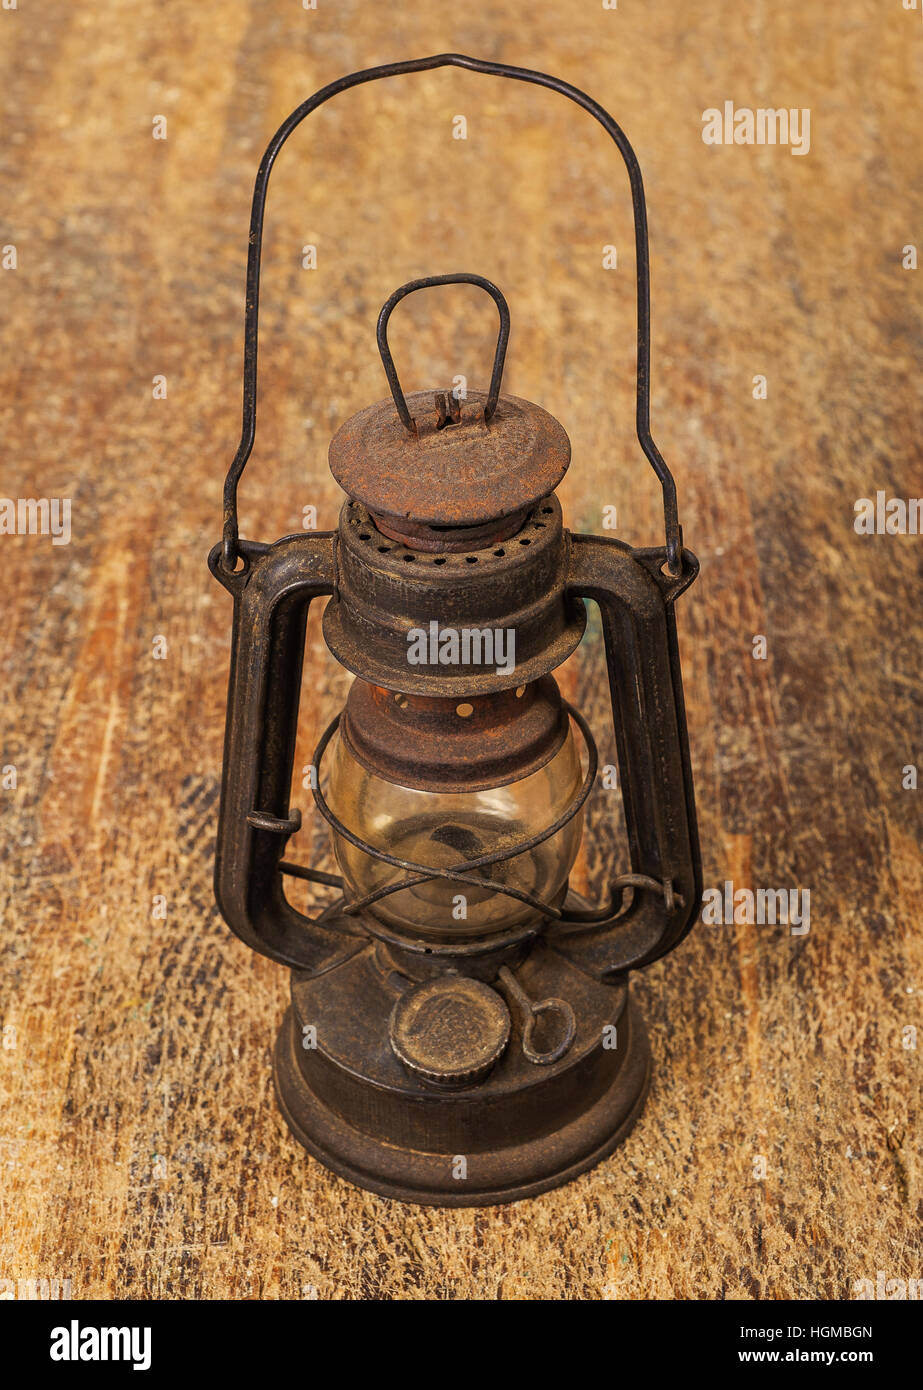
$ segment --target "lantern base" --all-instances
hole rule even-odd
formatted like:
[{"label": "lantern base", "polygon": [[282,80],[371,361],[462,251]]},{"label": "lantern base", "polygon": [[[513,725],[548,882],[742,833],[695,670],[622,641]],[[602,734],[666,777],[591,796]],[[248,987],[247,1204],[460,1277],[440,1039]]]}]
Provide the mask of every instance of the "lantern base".
[{"label": "lantern base", "polygon": [[644,1025],[629,997],[627,983],[603,984],[582,974],[555,953],[539,945],[518,972],[533,998],[554,995],[572,1000],[580,1025],[571,1051],[552,1065],[535,1066],[522,1053],[520,1027],[514,1015],[512,1036],[505,1055],[484,1082],[451,1092],[427,1085],[405,1071],[388,1045],[388,1018],[396,996],[374,965],[374,951],[363,952],[324,976],[292,976],[292,1008],[286,1015],[275,1049],[274,1078],[279,1107],[294,1137],[319,1161],[354,1184],[384,1196],[420,1204],[457,1207],[499,1204],[533,1196],[571,1180],[609,1155],[630,1132],[642,1111],[650,1080],[650,1052]]}]

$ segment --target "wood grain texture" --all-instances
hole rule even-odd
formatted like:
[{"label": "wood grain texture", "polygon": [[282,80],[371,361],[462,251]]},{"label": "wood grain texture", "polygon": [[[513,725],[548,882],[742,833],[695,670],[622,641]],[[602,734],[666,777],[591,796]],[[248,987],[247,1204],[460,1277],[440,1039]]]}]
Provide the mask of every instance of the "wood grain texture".
[{"label": "wood grain texture", "polygon": [[[69,1278],[77,1298],[851,1298],[857,1278],[923,1276],[919,1050],[905,1048],[906,1027],[923,1028],[921,792],[901,789],[901,769],[921,755],[921,536],[856,536],[855,498],[923,495],[920,444],[921,273],[901,268],[901,247],[923,240],[918,118],[923,26],[898,3],[668,5],[547,3],[469,7],[270,3],[31,5],[0,13],[4,102],[0,244],[16,244],[19,268],[3,272],[2,496],[73,498],[73,541],[3,535],[2,764],[18,771],[3,800],[0,1098],[0,1279]],[[626,128],[645,170],[652,238],[654,435],[677,476],[686,538],[703,571],[678,611],[707,884],[811,889],[810,934],[769,926],[704,926],[634,985],[650,1026],[657,1072],[642,1122],[617,1155],[567,1188],[503,1210],[447,1212],[386,1203],[331,1176],[289,1139],[271,1098],[270,1049],[286,1001],[287,975],[230,936],[214,908],[211,883],[231,609],[204,566],[220,527],[221,479],[237,444],[246,232],[253,176],[263,145],[290,109],[323,83],[360,66],[451,48],[556,72],[594,94]],[[570,525],[601,531],[603,505],[617,505],[620,537],[641,545],[659,541],[658,491],[633,439],[633,258],[627,181],[602,130],[556,95],[453,70],[386,82],[337,98],[294,136],[273,174],[265,255],[258,441],[241,489],[242,534],[265,541],[298,528],[306,504],[331,528],[340,502],[324,459],[335,426],[384,393],[373,319],[390,290],[413,276],[468,269],[498,281],[512,305],[513,332],[504,389],[542,403],[570,432],[575,460],[561,493]],[[416,296],[394,314],[392,344],[407,390],[488,371],[494,310],[463,289]],[[811,108],[812,149],[704,146],[701,112],[724,103]],[[311,616],[297,768],[347,690]],[[620,855],[617,818],[603,798],[594,808],[576,885],[597,892]],[[606,711],[597,624],[562,679],[601,731]],[[296,857],[328,856],[326,832],[307,818]],[[300,268],[304,244],[317,244],[318,270]],[[768,660],[751,658],[753,634],[767,636]],[[618,270],[602,270],[604,245],[618,246]],[[755,373],[767,374],[768,399],[751,398]],[[467,116],[468,140],[451,139],[454,115]],[[152,140],[153,116],[167,116],[168,139]]]}]

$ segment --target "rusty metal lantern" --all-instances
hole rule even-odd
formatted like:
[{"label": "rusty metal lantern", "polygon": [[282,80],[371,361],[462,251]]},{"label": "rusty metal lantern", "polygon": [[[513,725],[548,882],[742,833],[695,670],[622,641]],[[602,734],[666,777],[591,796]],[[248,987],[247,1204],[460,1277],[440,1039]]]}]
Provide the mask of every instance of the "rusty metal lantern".
[{"label": "rusty metal lantern", "polygon": [[[294,1135],[317,1159],[360,1186],[407,1201],[479,1206],[534,1195],[583,1172],[612,1151],[635,1124],[648,1090],[651,1058],[643,1024],[629,995],[628,974],[676,947],[698,913],[701,875],[673,603],[697,575],[697,561],[682,545],[673,479],[651,437],[649,425],[649,274],[645,205],[639,165],[621,129],[595,101],[565,82],[534,71],[448,54],[360,71],[325,87],[294,111],[273,138],[259,167],[253,202],[248,264],[242,440],[226,481],[224,537],[209,555],[210,570],[234,598],[234,623],[215,883],[221,914],[244,943],[291,969],[291,1005],[277,1042],[274,1071],[278,1102]],[[568,466],[571,446],[561,425],[537,405],[500,393],[511,318],[503,294],[480,275],[438,275],[397,289],[382,309],[376,335],[391,395],[345,422],[330,444],[330,468],[347,496],[335,532],[298,534],[265,545],[238,538],[237,488],[254,440],[259,269],[265,196],[274,157],[299,122],[332,95],[367,81],[448,65],[550,87],[589,111],[611,135],[627,164],[633,197],[638,279],[637,434],[664,492],[665,546],[642,549],[565,529],[555,491]],[[595,908],[568,888],[568,874],[580,843],[583,807],[598,775],[596,746],[584,716],[562,699],[552,673],[578,646],[585,630],[587,598],[600,607],[631,870],[611,880],[604,904]],[[493,298],[501,323],[488,391],[403,393],[386,338],[391,311],[410,292],[451,283],[476,284]],[[325,731],[315,754],[314,803],[331,828],[339,876],[287,862],[282,855],[302,821],[290,795],[308,606],[324,597],[323,633],[331,654],[355,676],[344,710]],[[296,910],[283,892],[286,875],[326,885],[336,896],[314,919]]]}]

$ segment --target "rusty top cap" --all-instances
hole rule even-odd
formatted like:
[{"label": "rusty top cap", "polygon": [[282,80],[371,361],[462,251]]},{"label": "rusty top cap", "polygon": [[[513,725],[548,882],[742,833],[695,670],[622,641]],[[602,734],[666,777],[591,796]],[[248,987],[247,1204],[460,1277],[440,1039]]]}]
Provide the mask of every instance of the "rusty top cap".
[{"label": "rusty top cap", "polygon": [[383,400],[354,415],[341,426],[328,447],[331,472],[344,491],[376,516],[434,527],[468,527],[484,525],[525,510],[556,489],[570,462],[570,440],[558,421],[538,405],[512,396],[500,396],[489,424],[484,417],[488,393],[471,390],[460,404],[449,390],[416,392],[405,398],[416,429],[411,434],[401,422],[392,399]]}]

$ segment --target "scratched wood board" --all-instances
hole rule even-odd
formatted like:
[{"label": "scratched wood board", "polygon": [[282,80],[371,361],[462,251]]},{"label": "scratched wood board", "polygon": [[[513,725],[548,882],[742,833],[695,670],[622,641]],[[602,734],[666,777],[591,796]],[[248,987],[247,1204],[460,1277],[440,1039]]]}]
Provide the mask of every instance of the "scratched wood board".
[{"label": "scratched wood board", "polygon": [[[921,536],[856,533],[856,499],[920,497],[920,276],[904,248],[923,241],[918,120],[923,22],[899,4],[656,5],[498,4],[455,16],[436,5],[152,4],[48,2],[0,12],[3,118],[0,244],[17,250],[3,272],[3,498],[71,498],[71,536],[0,535],[4,577],[0,1017],[0,1280],[69,1280],[76,1298],[852,1298],[861,1279],[921,1277],[920,1027],[923,991],[921,801],[902,769],[921,763]],[[238,441],[244,267],[252,176],[267,138],[305,95],[348,70],[450,46],[558,73],[595,95],[623,123],[644,168],[652,238],[654,435],[676,474],[685,536],[703,571],[677,608],[707,886],[810,891],[809,931],[742,922],[704,926],[634,983],[650,1027],[657,1071],[642,1122],[612,1158],[564,1189],[504,1209],[442,1211],[386,1202],[330,1175],[289,1138],[271,1097],[270,1050],[288,995],[286,972],[249,952],[221,923],[211,889],[231,606],[204,566],[220,528],[222,478]],[[266,541],[301,527],[307,506],[330,529],[342,500],[325,467],[328,438],[348,415],[385,394],[373,327],[380,304],[405,279],[461,269],[497,280],[513,311],[506,391],[540,402],[566,425],[574,460],[561,492],[569,525],[598,532],[613,506],[617,535],[635,545],[660,542],[659,492],[633,437],[634,261],[627,179],[605,134],[588,116],[551,93],[447,69],[341,95],[292,138],[273,175],[265,246],[258,441],[241,488],[242,534]],[[416,296],[393,316],[394,352],[408,390],[487,376],[494,310],[470,288]],[[702,113],[725,105],[810,110],[810,147],[704,144]],[[296,770],[343,699],[348,681],[324,650],[317,613],[310,622]],[[594,895],[625,858],[616,798],[597,797],[574,883]],[[566,696],[583,704],[611,761],[598,623],[560,675]],[[326,832],[309,815],[292,856],[331,867]],[[323,901],[298,884],[298,905]]]}]

